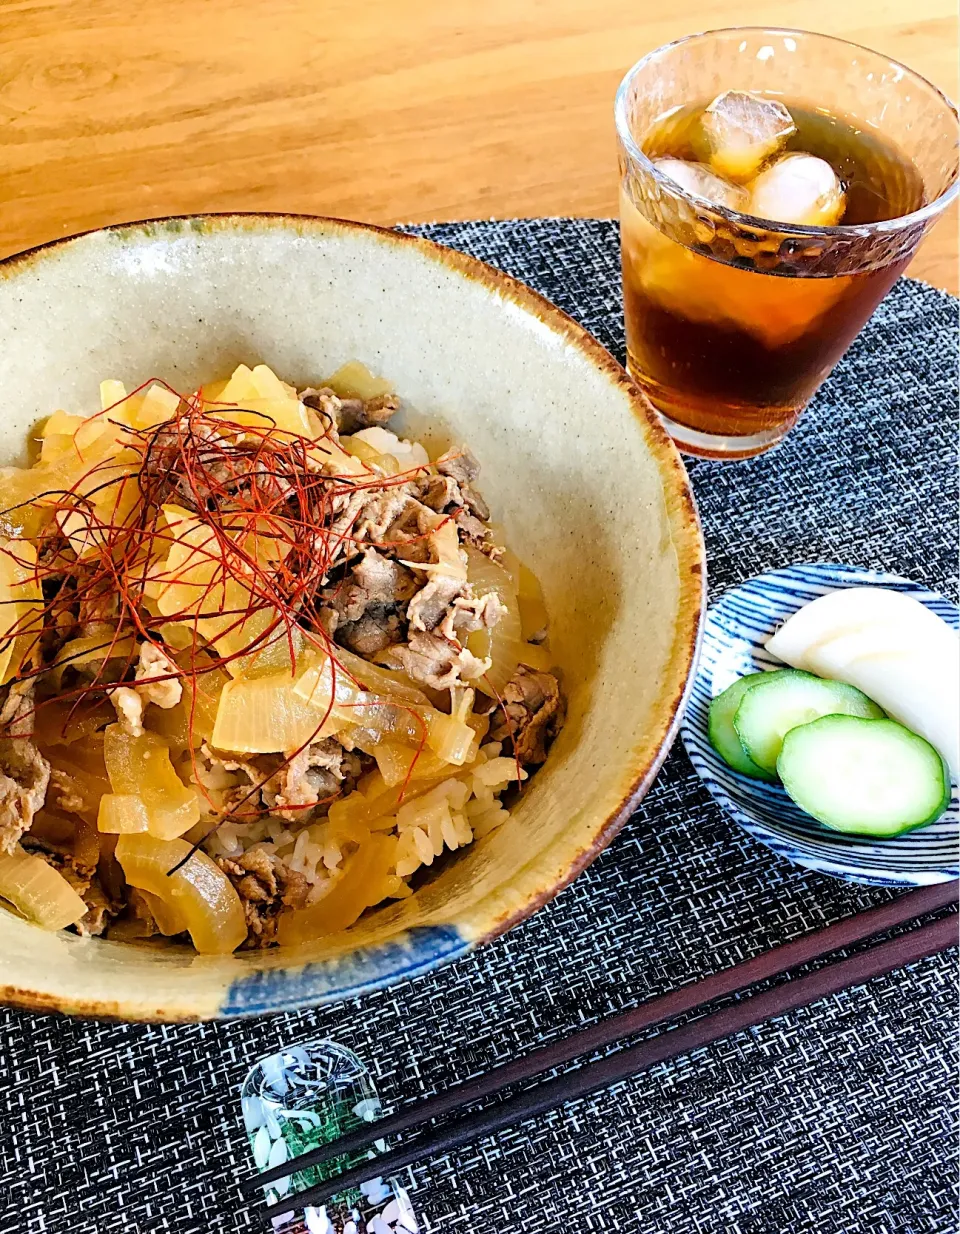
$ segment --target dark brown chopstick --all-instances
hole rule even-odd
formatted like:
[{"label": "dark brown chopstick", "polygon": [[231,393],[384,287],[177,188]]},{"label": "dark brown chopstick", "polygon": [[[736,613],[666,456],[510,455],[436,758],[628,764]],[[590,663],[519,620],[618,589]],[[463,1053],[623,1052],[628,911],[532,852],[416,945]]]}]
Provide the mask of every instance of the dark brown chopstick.
[{"label": "dark brown chopstick", "polygon": [[249,1194],[290,1173],[292,1165],[299,1171],[371,1145],[374,1140],[389,1137],[487,1097],[512,1084],[529,1079],[683,1014],[816,959],[957,902],[957,883],[945,883],[917,890],[781,945],[744,962],[650,1000],[632,1010],[605,1020],[425,1099],[389,1117],[360,1128],[272,1170],[241,1180],[240,1189]]},{"label": "dark brown chopstick", "polygon": [[375,1157],[286,1199],[299,1208],[323,1203],[338,1193],[378,1177],[386,1176],[424,1157],[443,1154],[463,1144],[612,1085],[657,1064],[705,1046],[721,1038],[789,1012],[956,945],[958,940],[958,918],[952,914],[794,980],[741,1000],[727,1008],[550,1080],[501,1104],[467,1116],[446,1127],[434,1129],[411,1144]]}]

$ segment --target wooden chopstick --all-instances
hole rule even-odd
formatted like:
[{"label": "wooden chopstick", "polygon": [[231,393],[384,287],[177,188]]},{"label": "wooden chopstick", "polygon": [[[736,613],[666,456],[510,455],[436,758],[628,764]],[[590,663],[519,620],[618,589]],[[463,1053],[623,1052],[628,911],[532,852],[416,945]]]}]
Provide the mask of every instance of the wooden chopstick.
[{"label": "wooden chopstick", "polygon": [[733,994],[796,967],[957,902],[957,883],[943,883],[917,890],[776,947],[753,958],[647,1001],[634,1009],[607,1019],[420,1101],[384,1119],[371,1123],[302,1155],[280,1167],[241,1180],[240,1189],[250,1194],[278,1179],[322,1163],[371,1145],[373,1141],[403,1132],[489,1096],[514,1083],[524,1081],[728,995]]},{"label": "wooden chopstick", "polygon": [[[731,1034],[753,1026],[957,945],[959,920],[954,913],[804,976],[741,1000],[731,1006],[603,1058],[530,1089],[505,1102],[467,1116],[447,1126],[434,1129],[411,1144],[374,1157],[319,1184],[289,1196],[284,1202],[300,1208],[322,1204],[338,1193],[392,1173],[424,1157],[443,1154],[467,1142],[615,1084],[657,1064],[702,1047]],[[289,1162],[288,1174],[300,1165]]]}]

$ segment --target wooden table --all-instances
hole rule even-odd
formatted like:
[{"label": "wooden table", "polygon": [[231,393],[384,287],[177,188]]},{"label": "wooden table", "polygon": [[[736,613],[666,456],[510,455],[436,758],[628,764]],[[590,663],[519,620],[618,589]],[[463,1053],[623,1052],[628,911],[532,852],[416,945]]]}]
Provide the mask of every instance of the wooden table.
[{"label": "wooden table", "polygon": [[[5,254],[77,231],[137,218],[206,210],[285,210],[338,215],[379,222],[554,214],[611,215],[615,212],[614,90],[625,69],[644,52],[684,33],[713,26],[766,23],[814,28],[873,46],[908,63],[955,97],[957,92],[956,0],[779,0],[675,0],[670,4],[646,4],[639,0],[151,0],[0,0],[0,130],[3,140],[0,252]],[[956,215],[941,222],[918,256],[910,272],[955,291],[957,283]]]}]

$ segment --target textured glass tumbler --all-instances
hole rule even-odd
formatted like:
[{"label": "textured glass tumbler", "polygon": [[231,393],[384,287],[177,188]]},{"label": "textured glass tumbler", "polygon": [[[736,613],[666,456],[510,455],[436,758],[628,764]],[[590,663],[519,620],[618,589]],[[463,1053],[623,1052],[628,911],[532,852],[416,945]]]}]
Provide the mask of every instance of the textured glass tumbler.
[{"label": "textured glass tumbler", "polygon": [[[628,369],[662,416],[667,429],[683,452],[715,458],[742,458],[764,451],[784,436],[909,261],[927,230],[958,192],[958,120],[956,108],[940,91],[910,70],[873,51],[833,38],[799,31],[743,28],[700,33],[660,48],[636,63],[620,84],[615,109],[619,149],[621,234]],[[830,227],[784,226],[742,214],[682,190],[653,165],[641,148],[651,129],[677,109],[706,103],[727,90],[756,92],[817,113],[834,116],[883,141],[914,164],[923,185],[923,204],[908,214],[882,222]]]}]

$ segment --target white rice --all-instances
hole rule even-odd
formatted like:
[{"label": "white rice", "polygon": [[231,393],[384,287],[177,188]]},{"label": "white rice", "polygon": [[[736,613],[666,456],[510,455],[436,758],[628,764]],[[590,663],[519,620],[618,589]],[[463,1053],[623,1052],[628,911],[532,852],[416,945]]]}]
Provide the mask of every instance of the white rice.
[{"label": "white rice", "polygon": [[[481,747],[475,763],[445,781],[399,807],[394,818],[379,821],[376,831],[396,834],[399,839],[395,872],[397,893],[405,894],[406,880],[421,866],[429,866],[445,851],[455,851],[489,834],[506,821],[510,814],[499,802],[498,797],[518,776],[516,761],[501,754],[501,742],[490,742]],[[312,884],[308,903],[320,898],[332,886],[343,867],[345,852],[325,819],[299,825],[270,816],[244,823],[226,819],[203,843],[210,856],[236,860],[258,844]],[[198,762],[198,780],[218,804],[232,792],[249,784],[245,774]]]}]

